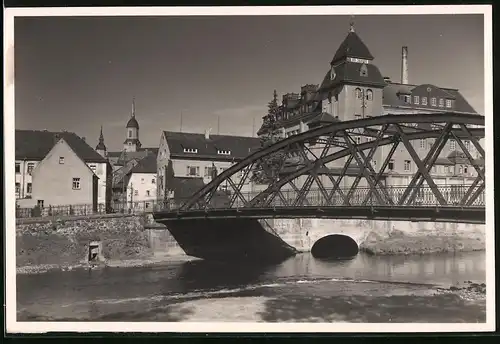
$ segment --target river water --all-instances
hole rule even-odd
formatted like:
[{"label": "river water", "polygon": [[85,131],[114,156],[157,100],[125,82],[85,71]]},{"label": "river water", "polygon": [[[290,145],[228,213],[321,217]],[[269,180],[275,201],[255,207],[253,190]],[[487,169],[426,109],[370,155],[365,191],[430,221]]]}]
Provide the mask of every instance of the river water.
[{"label": "river water", "polygon": [[412,256],[375,257],[361,254],[349,261],[323,261],[314,259],[310,254],[300,254],[276,266],[260,268],[212,263],[201,260],[185,261],[171,261],[157,266],[125,268],[104,268],[92,270],[54,271],[41,274],[17,275],[17,312],[19,321],[215,321],[315,322],[485,322],[485,301],[466,301],[453,293],[436,294],[435,285],[447,287],[469,281],[485,283],[485,252],[468,253]]}]

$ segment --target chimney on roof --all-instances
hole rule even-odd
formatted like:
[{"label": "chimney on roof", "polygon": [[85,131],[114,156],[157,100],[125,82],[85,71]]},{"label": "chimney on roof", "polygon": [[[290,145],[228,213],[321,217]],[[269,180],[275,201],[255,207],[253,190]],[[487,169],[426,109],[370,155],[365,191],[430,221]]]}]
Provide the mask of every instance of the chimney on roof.
[{"label": "chimney on roof", "polygon": [[402,50],[401,70],[401,84],[408,84],[408,47],[403,45]]},{"label": "chimney on roof", "polygon": [[210,129],[206,129],[205,132],[205,139],[207,140],[211,139],[210,138],[211,127]]}]

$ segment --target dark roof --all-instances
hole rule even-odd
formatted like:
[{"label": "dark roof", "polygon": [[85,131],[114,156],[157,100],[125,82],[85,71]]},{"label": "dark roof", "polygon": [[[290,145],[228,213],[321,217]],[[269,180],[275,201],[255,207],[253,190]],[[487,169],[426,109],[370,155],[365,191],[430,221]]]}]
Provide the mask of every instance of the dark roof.
[{"label": "dark roof", "polygon": [[308,122],[309,127],[319,126],[323,124],[330,124],[335,122],[339,122],[341,121],[337,118],[333,117],[332,115],[328,113],[323,112]]},{"label": "dark roof", "polygon": [[88,162],[104,163],[108,161],[98,153],[79,136],[72,132],[55,132],[31,130],[16,130],[15,135],[15,150],[16,160],[43,160],[48,153],[56,143],[62,138],[66,141],[71,148],[83,161]]},{"label": "dark roof", "polygon": [[[398,94],[411,94],[412,90],[421,85],[407,84],[403,84],[391,82],[383,89],[383,105],[386,106],[400,107],[416,109],[421,109],[424,111],[449,111],[449,109],[443,109],[432,107],[424,107],[420,105],[408,104],[399,98]],[[472,113],[475,114],[477,113],[457,89],[444,88],[436,86],[433,86],[440,89],[451,95],[454,99],[454,112]]]},{"label": "dark roof", "polygon": [[[324,112],[316,111],[314,112],[310,112],[297,114],[286,119],[278,120],[276,125],[280,128],[285,128],[297,125],[298,123],[302,122],[309,125],[311,127],[318,126],[324,124],[328,124],[339,121],[330,114]],[[259,130],[258,129],[257,135],[261,135],[269,131],[270,127],[263,124]]]},{"label": "dark roof", "polygon": [[106,151],[106,147],[104,143],[105,142],[100,141],[96,147],[96,150],[102,150]]},{"label": "dark roof", "polygon": [[[386,83],[377,66],[373,64],[363,64],[345,61],[334,67],[335,74],[335,78],[331,81],[331,70],[327,71],[319,90],[323,91],[333,87],[339,84],[346,83],[360,84],[368,86],[386,87]],[[366,66],[367,75],[365,76],[361,75],[361,70],[362,66]]]},{"label": "dark roof", "polygon": [[361,39],[355,32],[351,31],[348,34],[337,50],[333,58],[331,63],[333,64],[348,57],[359,58],[363,59],[372,60],[373,56],[367,47]]},{"label": "dark roof", "polygon": [[167,186],[168,189],[174,191],[174,198],[186,199],[190,198],[193,194],[204,186],[203,178],[178,177],[173,177],[175,178],[170,179]]},{"label": "dark roof", "polygon": [[157,156],[158,152],[158,148],[152,147],[143,147],[145,148],[140,148],[135,152],[124,152],[126,151],[109,152],[107,153],[109,158],[113,160],[116,165],[124,165],[128,161],[132,159],[141,159],[151,154]]},{"label": "dark roof", "polygon": [[138,164],[131,169],[130,173],[157,173],[157,159],[156,155],[150,154],[140,160],[139,160]]},{"label": "dark roof", "polygon": [[139,125],[135,117],[136,116],[131,116],[131,117],[127,123],[126,128],[134,128],[139,129]]},{"label": "dark roof", "polygon": [[[238,136],[222,135],[210,135],[209,139],[206,139],[204,134],[163,131],[170,151],[170,156],[179,157],[202,159],[225,160],[242,159],[249,155],[253,148],[260,147],[260,138]],[[185,153],[183,149],[197,149],[197,153]],[[226,155],[218,154],[218,150],[230,151],[230,154]]]}]

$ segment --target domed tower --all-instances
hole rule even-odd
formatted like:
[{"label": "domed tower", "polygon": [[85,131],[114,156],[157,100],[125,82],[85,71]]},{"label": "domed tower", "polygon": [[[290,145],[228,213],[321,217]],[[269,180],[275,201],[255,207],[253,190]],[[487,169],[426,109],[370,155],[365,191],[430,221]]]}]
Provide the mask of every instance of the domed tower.
[{"label": "domed tower", "polygon": [[107,149],[104,143],[103,130],[102,124],[101,126],[99,140],[99,142],[95,149],[101,156],[106,157],[107,157]]},{"label": "domed tower", "polygon": [[132,105],[132,112],[131,117],[127,123],[126,128],[127,132],[126,133],[126,139],[124,142],[124,150],[127,152],[136,152],[141,146],[139,138],[139,126],[138,122],[135,117],[135,100],[133,100]]}]

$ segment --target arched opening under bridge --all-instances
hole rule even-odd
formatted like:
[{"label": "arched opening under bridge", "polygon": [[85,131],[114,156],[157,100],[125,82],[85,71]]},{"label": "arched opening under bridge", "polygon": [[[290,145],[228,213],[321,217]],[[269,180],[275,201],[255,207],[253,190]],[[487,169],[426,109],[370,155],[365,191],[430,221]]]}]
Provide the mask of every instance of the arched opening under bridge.
[{"label": "arched opening under bridge", "polygon": [[340,234],[332,234],[321,238],[314,243],[311,249],[311,253],[315,258],[322,259],[342,260],[347,259],[351,259],[355,257],[359,252],[359,247],[355,240],[350,237],[346,235]]}]

